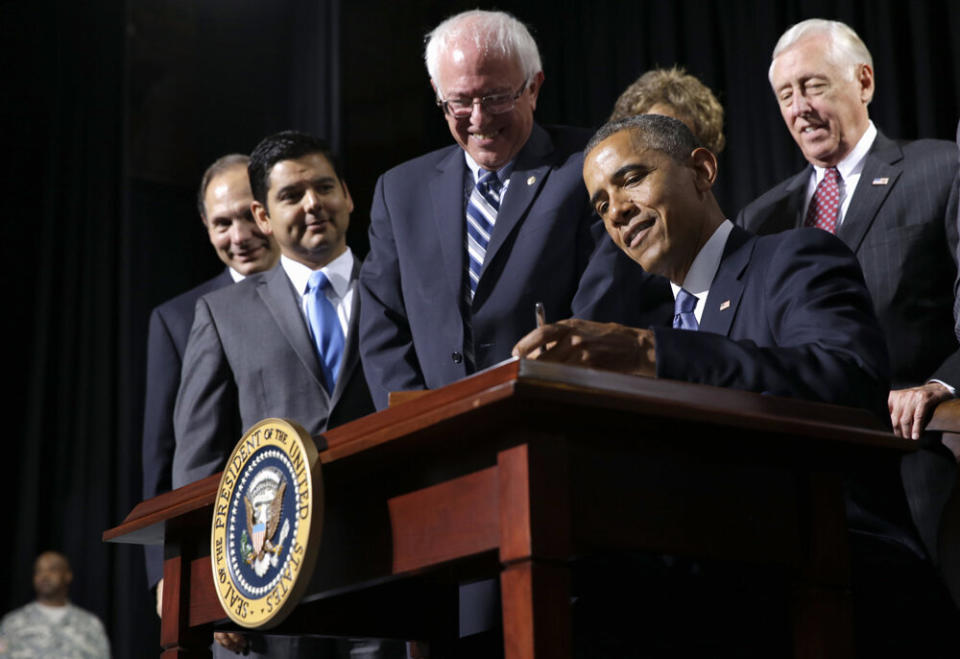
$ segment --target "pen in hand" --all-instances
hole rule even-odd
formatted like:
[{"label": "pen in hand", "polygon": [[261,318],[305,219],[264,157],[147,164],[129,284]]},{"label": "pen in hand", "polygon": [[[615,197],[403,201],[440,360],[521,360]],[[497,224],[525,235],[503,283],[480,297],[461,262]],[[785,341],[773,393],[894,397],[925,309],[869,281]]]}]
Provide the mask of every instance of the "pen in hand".
[{"label": "pen in hand", "polygon": [[[544,306],[542,302],[535,302],[535,314],[536,328],[542,328],[546,323]],[[540,345],[540,353],[543,353],[546,349],[546,344]]]}]

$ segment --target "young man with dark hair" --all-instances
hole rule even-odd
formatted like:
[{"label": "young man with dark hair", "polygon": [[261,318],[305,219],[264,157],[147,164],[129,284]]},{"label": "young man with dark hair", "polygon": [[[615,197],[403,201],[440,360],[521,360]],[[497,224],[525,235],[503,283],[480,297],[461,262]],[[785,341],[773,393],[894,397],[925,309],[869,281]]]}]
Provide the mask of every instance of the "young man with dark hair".
[{"label": "young man with dark hair", "polygon": [[359,318],[356,279],[360,264],[345,242],[353,203],[346,184],[337,173],[328,145],[314,136],[287,130],[264,139],[252,152],[248,170],[255,197],[251,207],[258,229],[278,242],[281,253],[280,263],[271,270],[201,298],[184,359],[183,375],[174,417],[177,444],[173,467],[173,486],[183,485],[221,470],[227,455],[244,430],[265,417],[283,417],[295,420],[315,435],[373,410],[358,358],[356,325]]}]

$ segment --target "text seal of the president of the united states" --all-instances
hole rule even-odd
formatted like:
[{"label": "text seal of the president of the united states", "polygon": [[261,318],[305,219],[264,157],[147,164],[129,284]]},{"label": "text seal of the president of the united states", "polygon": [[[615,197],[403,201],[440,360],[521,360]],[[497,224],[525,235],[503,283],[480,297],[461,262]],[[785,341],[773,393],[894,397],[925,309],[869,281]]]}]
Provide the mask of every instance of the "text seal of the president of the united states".
[{"label": "text seal of the president of the united states", "polygon": [[224,467],[214,505],[211,539],[211,564],[218,598],[231,620],[247,628],[267,629],[280,623],[298,603],[311,577],[319,546],[322,523],[322,485],[315,442],[303,427],[289,420],[270,418],[257,423],[239,441]]}]

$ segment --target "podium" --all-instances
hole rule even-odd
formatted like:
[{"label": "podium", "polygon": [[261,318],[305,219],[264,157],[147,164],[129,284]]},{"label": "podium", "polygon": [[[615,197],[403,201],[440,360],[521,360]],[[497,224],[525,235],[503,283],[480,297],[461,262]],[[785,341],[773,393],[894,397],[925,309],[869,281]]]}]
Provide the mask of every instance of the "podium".
[{"label": "podium", "polygon": [[[686,383],[622,375],[553,364],[514,360],[317,436],[326,498],[320,553],[307,595],[276,632],[428,640],[438,656],[457,636],[457,584],[494,577],[500,580],[504,646],[507,659],[572,657],[571,572],[584,557],[644,552],[780,566],[789,574],[794,657],[846,657],[852,655],[850,581],[842,482],[850,467],[895,459],[914,445],[882,431],[873,416],[858,410]],[[214,592],[209,553],[210,521],[219,474],[138,504],[120,525],[103,533],[105,541],[164,545],[163,658],[200,656],[209,644],[212,625],[227,618]]]}]

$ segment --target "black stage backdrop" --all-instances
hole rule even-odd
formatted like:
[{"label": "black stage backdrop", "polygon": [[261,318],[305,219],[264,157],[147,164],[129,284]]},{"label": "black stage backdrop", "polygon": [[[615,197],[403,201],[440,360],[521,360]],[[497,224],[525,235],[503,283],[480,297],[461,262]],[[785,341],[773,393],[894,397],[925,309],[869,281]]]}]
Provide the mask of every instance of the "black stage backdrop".
[{"label": "black stage backdrop", "polygon": [[[356,206],[350,240],[356,251],[365,253],[367,212],[377,174],[410,157],[451,142],[422,65],[422,35],[446,15],[477,5],[472,2],[339,0],[99,0],[91,2],[0,2],[0,30],[6,50],[2,104],[7,220],[3,251],[7,354],[2,495],[12,513],[5,518],[7,578],[0,580],[0,610],[9,610],[31,599],[31,559],[46,547],[64,550],[74,563],[73,599],[104,619],[117,657],[149,656],[157,651],[158,630],[138,548],[101,544],[101,531],[119,522],[140,498],[140,434],[146,326],[150,308],[218,271],[194,208],[195,185],[205,165],[227,151],[248,152],[263,134],[291,126],[323,134],[341,149]],[[728,147],[722,158],[717,194],[731,217],[745,203],[799,168],[802,162],[780,118],[766,79],[770,50],[784,28],[813,15],[844,20],[861,34],[874,56],[878,89],[870,112],[878,126],[890,136],[953,138],[960,113],[960,12],[947,1],[672,1],[532,0],[497,4],[531,25],[541,47],[547,79],[536,111],[540,122],[599,126],[621,90],[648,67],[682,64],[714,89],[726,109]]]}]

